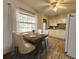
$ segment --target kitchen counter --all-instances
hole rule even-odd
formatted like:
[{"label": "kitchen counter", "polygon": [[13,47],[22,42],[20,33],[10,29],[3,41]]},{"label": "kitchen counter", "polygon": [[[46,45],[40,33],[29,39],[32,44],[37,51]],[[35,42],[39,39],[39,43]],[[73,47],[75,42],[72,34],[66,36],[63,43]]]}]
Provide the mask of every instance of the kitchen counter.
[{"label": "kitchen counter", "polygon": [[66,31],[61,29],[50,29],[48,30],[49,32],[48,31],[49,36],[58,38],[63,39],[67,38],[66,37]]}]

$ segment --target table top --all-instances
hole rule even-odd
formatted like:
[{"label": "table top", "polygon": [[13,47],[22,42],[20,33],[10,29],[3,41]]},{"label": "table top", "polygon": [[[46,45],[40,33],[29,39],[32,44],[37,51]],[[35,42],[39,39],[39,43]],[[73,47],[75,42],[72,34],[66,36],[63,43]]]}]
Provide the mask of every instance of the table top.
[{"label": "table top", "polygon": [[30,35],[27,34],[23,35],[25,41],[27,41],[31,43],[35,44],[39,43],[44,40],[44,38],[48,36],[49,35],[43,34],[38,34]]}]

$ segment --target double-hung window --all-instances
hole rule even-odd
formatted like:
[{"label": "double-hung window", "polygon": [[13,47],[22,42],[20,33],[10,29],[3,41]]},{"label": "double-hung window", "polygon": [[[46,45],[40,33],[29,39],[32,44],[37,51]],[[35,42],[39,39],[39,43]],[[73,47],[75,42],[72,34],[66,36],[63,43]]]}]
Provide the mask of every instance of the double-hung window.
[{"label": "double-hung window", "polygon": [[35,30],[36,32],[37,28],[37,16],[35,15],[33,15],[29,13],[22,11],[17,10],[16,13],[16,31],[19,32],[29,32],[33,30]]}]

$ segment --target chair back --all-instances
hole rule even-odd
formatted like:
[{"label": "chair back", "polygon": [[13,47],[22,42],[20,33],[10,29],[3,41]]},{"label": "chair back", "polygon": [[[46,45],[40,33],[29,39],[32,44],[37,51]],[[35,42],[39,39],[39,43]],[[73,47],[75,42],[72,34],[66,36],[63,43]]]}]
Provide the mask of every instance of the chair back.
[{"label": "chair back", "polygon": [[29,43],[24,41],[23,36],[23,35],[15,33],[14,32],[15,43],[16,41],[16,46],[17,46],[19,51],[21,54],[25,54],[29,53],[35,49],[35,45],[34,47],[33,45]]}]

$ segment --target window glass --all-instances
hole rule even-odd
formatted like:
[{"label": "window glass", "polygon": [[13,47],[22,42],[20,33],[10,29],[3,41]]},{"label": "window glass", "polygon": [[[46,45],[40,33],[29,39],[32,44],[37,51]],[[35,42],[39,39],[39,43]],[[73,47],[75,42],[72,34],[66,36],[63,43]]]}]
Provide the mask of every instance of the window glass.
[{"label": "window glass", "polygon": [[38,29],[37,28],[36,25],[37,27],[37,21],[35,20],[37,20],[36,16],[32,16],[18,12],[16,12],[16,26],[17,24],[16,28],[17,32],[26,32],[34,30]]}]

